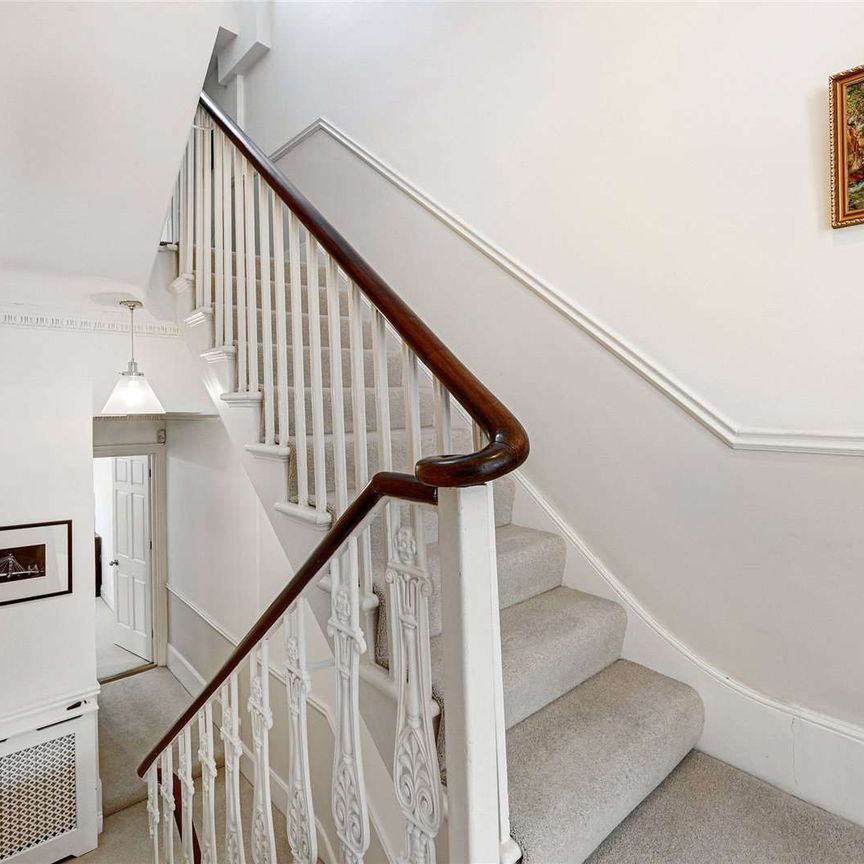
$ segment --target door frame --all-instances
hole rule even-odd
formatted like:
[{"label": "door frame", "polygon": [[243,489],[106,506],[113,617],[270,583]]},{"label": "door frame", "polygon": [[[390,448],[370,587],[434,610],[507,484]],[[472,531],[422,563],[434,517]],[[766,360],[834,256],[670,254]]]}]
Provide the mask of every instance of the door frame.
[{"label": "door frame", "polygon": [[93,457],[97,458],[148,455],[150,464],[150,516],[152,549],[151,562],[151,591],[153,639],[153,664],[164,667],[167,663],[168,623],[168,601],[167,588],[168,576],[167,553],[167,481],[165,445],[156,443],[143,444],[93,444]]}]

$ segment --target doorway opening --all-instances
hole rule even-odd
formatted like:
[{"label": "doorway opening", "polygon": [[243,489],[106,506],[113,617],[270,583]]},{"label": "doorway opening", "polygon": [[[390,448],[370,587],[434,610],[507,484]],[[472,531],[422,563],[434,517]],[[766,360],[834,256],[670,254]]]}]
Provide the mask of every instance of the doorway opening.
[{"label": "doorway opening", "polygon": [[158,536],[159,509],[154,491],[159,491],[154,482],[155,455],[147,453],[123,453],[95,456],[93,462],[96,581],[95,602],[97,679],[104,683],[149,669],[159,662],[155,620],[158,612],[160,579]]}]

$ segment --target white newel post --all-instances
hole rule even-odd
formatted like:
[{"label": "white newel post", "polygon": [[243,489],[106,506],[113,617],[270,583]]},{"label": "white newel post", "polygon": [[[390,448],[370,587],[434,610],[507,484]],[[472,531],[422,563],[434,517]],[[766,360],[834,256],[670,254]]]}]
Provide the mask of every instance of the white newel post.
[{"label": "white newel post", "polygon": [[450,860],[467,864],[499,864],[501,847],[509,841],[509,831],[498,593],[492,489],[490,484],[457,489],[440,488],[438,498],[444,671],[447,691],[446,724],[446,753],[449,850]]}]

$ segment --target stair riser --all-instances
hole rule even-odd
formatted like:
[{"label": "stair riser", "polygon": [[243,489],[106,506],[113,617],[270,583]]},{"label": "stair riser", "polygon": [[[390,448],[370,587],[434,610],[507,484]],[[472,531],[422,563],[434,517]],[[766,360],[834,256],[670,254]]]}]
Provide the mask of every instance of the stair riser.
[{"label": "stair riser", "polygon": [[[400,386],[402,382],[402,361],[399,353],[391,351],[387,356],[388,385],[391,387]],[[375,375],[373,353],[369,348],[363,351],[363,366],[365,386],[372,387],[375,383]],[[322,362],[322,382],[325,387],[331,387],[330,348],[322,348],[321,354]],[[349,349],[343,348],[341,353],[343,385],[351,384],[351,354]],[[304,349],[304,382],[307,386],[311,380],[311,350],[307,345]],[[293,351],[288,351],[287,356],[287,380],[293,382],[295,378],[295,369]],[[259,350],[258,359],[259,381],[263,382],[264,368],[263,351]],[[272,352],[272,367],[275,380],[277,373],[277,350],[274,345]]]},{"label": "stair riser", "polygon": [[[319,310],[323,313],[329,310],[327,292],[322,273],[319,285],[318,293],[319,299]],[[349,306],[349,297],[347,291],[339,289],[338,294],[340,314],[347,317]],[[308,311],[309,296],[304,269],[303,280],[301,284],[301,303],[303,311]],[[291,303],[290,282],[286,281],[285,309],[290,313]],[[270,285],[271,299],[271,310],[275,309],[276,303],[276,288],[275,283],[271,281]],[[256,279],[256,295],[258,308],[262,307],[261,282]],[[232,301],[236,303],[237,289],[237,280],[233,276],[230,281],[231,285]],[[214,299],[217,282],[215,276],[211,280]],[[244,284],[244,296],[248,297],[248,285]]]},{"label": "stair riser", "polygon": [[[404,431],[394,430],[391,449],[393,470],[400,471],[407,471],[407,451]],[[326,487],[329,493],[335,489],[335,483],[333,449],[333,438],[329,437],[325,440],[324,451],[326,466]],[[472,453],[472,436],[468,430],[453,429],[453,453]],[[367,440],[367,456],[370,476],[380,470],[377,436],[372,433]],[[348,485],[354,487],[355,456],[353,435],[345,441]],[[431,429],[423,429],[422,440],[423,455],[427,455],[435,453],[434,434]],[[313,459],[312,438],[307,437],[307,470],[311,496],[313,489]],[[296,482],[293,478],[288,492],[292,500],[296,500],[297,489]],[[296,452],[291,441],[293,459]],[[413,462],[409,472],[413,474]],[[333,497],[328,494],[328,503]]]},{"label": "stair riser", "polygon": [[[349,320],[345,317],[340,317],[340,331],[343,348],[350,348]],[[321,315],[319,329],[322,347],[329,344],[329,325],[327,316]],[[372,345],[371,330],[371,325],[369,321],[362,322],[364,348],[371,349]],[[302,317],[303,345],[309,345],[308,315],[304,313]],[[292,320],[289,313],[286,317],[286,341],[289,346],[293,344]],[[256,325],[257,341],[261,341],[263,335],[261,310],[256,311]],[[271,330],[273,343],[276,344],[276,314],[271,312]],[[235,343],[238,332],[236,306],[233,321],[233,328]],[[247,321],[247,339],[248,337],[248,319]]]},{"label": "stair riser", "polygon": [[[400,388],[390,388],[390,429],[400,430],[405,428],[405,404],[404,391]],[[419,392],[421,426],[432,426],[434,414],[433,395],[430,388],[423,388]],[[377,425],[375,389],[365,388],[366,428],[368,432],[376,432]],[[324,434],[333,434],[333,422],[332,389],[325,386],[323,395],[324,403]],[[343,411],[346,433],[354,432],[351,388],[343,388]],[[313,430],[311,387],[305,389],[306,423],[307,434],[311,435]],[[288,406],[289,416],[294,417],[294,400],[295,388],[288,388]]]}]

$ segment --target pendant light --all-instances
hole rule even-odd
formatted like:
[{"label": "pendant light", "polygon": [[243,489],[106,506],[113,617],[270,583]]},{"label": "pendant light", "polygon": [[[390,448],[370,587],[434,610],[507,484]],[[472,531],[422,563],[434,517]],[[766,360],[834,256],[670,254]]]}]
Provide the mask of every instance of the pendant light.
[{"label": "pendant light", "polygon": [[130,313],[131,358],[126,371],[121,372],[117,382],[102,411],[102,415],[120,415],[165,414],[164,409],[144,375],[138,369],[138,365],[134,358],[134,311],[143,305],[138,300],[121,300],[120,305],[126,307]]}]

